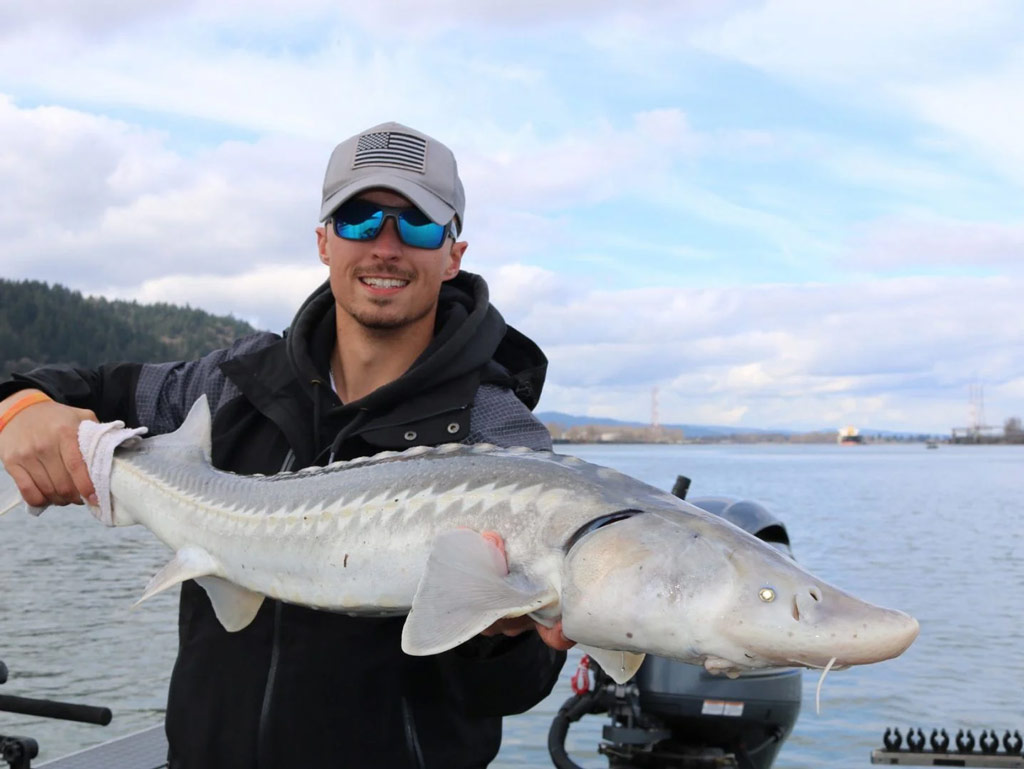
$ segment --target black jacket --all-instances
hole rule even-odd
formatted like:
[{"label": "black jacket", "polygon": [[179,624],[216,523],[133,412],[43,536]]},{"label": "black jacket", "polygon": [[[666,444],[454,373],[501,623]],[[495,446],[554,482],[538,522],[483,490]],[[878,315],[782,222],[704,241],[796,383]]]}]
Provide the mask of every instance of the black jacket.
[{"label": "black jacket", "polygon": [[[500,743],[501,716],[526,711],[549,693],[566,656],[549,649],[532,633],[512,639],[475,639],[455,650],[431,657],[409,657],[400,651],[401,618],[355,618],[267,600],[252,625],[234,634],[221,629],[203,589],[188,581],[181,590],[178,656],[171,679],[166,721],[172,769],[282,767],[484,767],[495,757]],[[176,429],[199,394],[207,394],[214,413],[212,459],[217,467],[241,473],[271,473],[393,449],[457,441],[550,447],[548,435],[528,410],[537,403],[547,362],[534,343],[509,327],[488,303],[486,285],[480,277],[462,273],[443,286],[434,341],[404,376],[358,401],[342,405],[329,384],[329,357],[335,334],[333,298],[326,283],[304,303],[285,338],[262,332],[196,361],[153,365],[115,364],[92,370],[41,368],[0,386],[0,399],[16,389],[35,385],[63,403],[93,409],[101,421],[120,419],[161,433]]]}]

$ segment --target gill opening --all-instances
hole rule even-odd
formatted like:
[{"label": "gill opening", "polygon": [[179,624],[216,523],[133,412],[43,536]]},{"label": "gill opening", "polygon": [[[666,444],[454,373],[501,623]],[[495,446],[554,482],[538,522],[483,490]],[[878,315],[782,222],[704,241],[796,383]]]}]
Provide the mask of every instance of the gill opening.
[{"label": "gill opening", "polygon": [[644,511],[636,509],[626,509],[596,517],[588,522],[575,531],[568,539],[563,548],[563,552],[567,553],[585,536],[603,527],[616,522],[630,518]]}]

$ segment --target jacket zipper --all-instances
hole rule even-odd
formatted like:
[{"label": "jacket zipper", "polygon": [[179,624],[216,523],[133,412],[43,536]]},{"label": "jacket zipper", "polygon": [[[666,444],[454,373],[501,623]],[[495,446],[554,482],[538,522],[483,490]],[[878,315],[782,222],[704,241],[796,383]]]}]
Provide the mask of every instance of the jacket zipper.
[{"label": "jacket zipper", "polygon": [[275,605],[273,636],[271,657],[259,720],[257,736],[257,767],[263,768],[270,759],[270,752],[266,743],[269,739],[271,704],[279,657],[281,619],[283,604],[278,601]]},{"label": "jacket zipper", "polygon": [[404,695],[401,700],[406,740],[408,749],[415,766],[419,769],[425,769],[425,764],[421,747],[416,728],[412,710],[407,698]]},{"label": "jacket zipper", "polygon": [[[260,714],[257,733],[257,748],[256,761],[258,769],[264,767],[269,759],[269,751],[266,743],[269,738],[269,725],[272,699],[280,652],[280,640],[283,606],[282,602],[276,601],[274,609],[274,620],[271,655]],[[289,471],[294,463],[295,457],[294,451],[290,448],[281,467],[281,472]]]}]

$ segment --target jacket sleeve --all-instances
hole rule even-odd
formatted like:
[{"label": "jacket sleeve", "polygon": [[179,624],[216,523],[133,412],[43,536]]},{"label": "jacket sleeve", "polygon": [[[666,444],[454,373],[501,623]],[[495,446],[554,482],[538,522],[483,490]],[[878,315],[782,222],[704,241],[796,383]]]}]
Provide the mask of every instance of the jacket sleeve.
[{"label": "jacket sleeve", "polygon": [[0,384],[0,399],[25,388],[39,388],[58,402],[94,411],[101,422],[122,420],[129,426],[147,426],[150,436],[175,430],[180,425],[192,404],[203,394],[207,394],[212,412],[238,392],[220,369],[220,364],[230,358],[256,350],[278,339],[276,335],[263,332],[240,339],[230,347],[214,351],[194,361],[143,364],[133,363],[106,364],[94,369],[82,369],[60,366],[38,368],[25,374],[15,374],[11,381]]},{"label": "jacket sleeve", "polygon": [[550,435],[545,427],[515,395],[510,389],[496,385],[483,384],[478,389],[470,414],[470,433],[463,442],[468,444],[489,443],[504,447],[526,447],[536,450],[551,450],[552,444]]},{"label": "jacket sleeve", "polygon": [[441,655],[441,664],[457,687],[460,701],[466,713],[478,716],[504,716],[525,712],[545,698],[552,690],[566,659],[566,653],[549,648],[535,632],[529,632],[512,638],[500,636],[475,638],[455,649]]},{"label": "jacket sleeve", "polygon": [[24,374],[14,374],[11,380],[0,384],[0,400],[20,390],[31,388],[40,389],[53,399],[64,404],[92,410],[102,422],[120,419],[130,426],[137,426],[139,422],[134,402],[135,387],[143,365],[130,363],[105,364],[95,369],[84,369],[60,366],[38,368]]}]

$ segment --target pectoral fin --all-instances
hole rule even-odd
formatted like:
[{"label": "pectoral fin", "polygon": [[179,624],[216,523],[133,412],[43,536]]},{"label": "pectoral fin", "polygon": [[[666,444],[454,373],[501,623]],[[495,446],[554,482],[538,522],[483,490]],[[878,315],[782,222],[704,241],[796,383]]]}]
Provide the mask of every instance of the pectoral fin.
[{"label": "pectoral fin", "polygon": [[440,534],[436,539],[403,629],[401,648],[410,655],[428,655],[446,651],[475,636],[499,619],[524,615],[540,609],[558,598],[551,586],[530,584],[524,577],[509,574],[503,554],[495,544],[475,531],[460,529]]},{"label": "pectoral fin", "polygon": [[616,683],[621,684],[626,682],[634,676],[645,658],[645,654],[614,650],[609,650],[577,644],[577,648],[587,654],[597,662],[601,667]]},{"label": "pectoral fin", "polygon": [[219,564],[207,551],[197,547],[185,547],[178,551],[173,559],[153,577],[136,605],[167,589],[190,579],[195,579],[207,592],[218,620],[230,632],[238,631],[249,625],[255,617],[264,599],[263,595],[231,583],[217,575],[221,570]]},{"label": "pectoral fin", "polygon": [[176,553],[174,558],[161,569],[149,582],[141,598],[137,601],[136,605],[167,589],[187,580],[215,574],[219,571],[219,565],[213,557],[203,549],[198,547],[184,547]]}]

